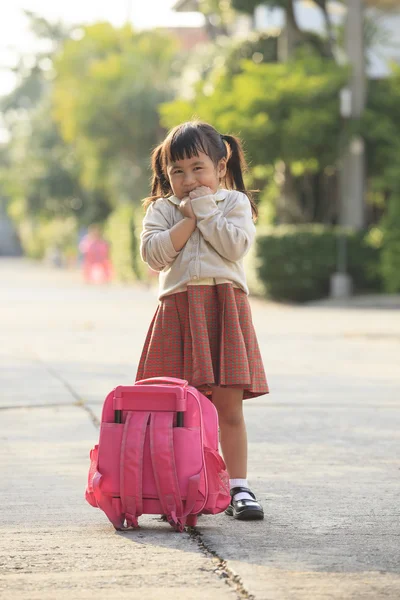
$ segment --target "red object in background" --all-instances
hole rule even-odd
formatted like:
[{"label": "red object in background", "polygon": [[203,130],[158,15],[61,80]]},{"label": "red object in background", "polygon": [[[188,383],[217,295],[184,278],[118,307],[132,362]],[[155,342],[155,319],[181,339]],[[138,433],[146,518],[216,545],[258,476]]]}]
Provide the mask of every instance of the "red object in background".
[{"label": "red object in background", "polygon": [[81,242],[79,247],[84,257],[83,262],[83,273],[85,281],[88,283],[100,284],[109,282],[112,278],[112,266],[109,257],[109,246],[106,241],[90,234],[88,234]]}]

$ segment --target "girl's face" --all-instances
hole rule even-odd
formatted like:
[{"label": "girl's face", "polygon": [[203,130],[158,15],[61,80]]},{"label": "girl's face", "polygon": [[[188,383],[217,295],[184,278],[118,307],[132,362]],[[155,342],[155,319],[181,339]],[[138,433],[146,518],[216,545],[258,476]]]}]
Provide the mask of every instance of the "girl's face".
[{"label": "girl's face", "polygon": [[212,160],[204,153],[199,152],[198,156],[194,156],[191,158],[187,158],[168,164],[167,171],[169,180],[174,194],[177,198],[181,199],[189,195],[190,192],[199,187],[204,186],[210,188],[214,194],[217,192],[221,178],[226,174],[226,159],[221,159],[216,167]]}]

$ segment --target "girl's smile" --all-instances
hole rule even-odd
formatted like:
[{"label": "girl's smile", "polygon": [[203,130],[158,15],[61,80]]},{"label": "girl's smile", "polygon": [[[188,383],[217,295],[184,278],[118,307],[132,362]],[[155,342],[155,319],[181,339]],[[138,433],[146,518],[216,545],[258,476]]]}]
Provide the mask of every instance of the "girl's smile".
[{"label": "girl's smile", "polygon": [[211,189],[214,194],[218,191],[221,178],[225,175],[226,169],[226,159],[221,159],[216,167],[213,162],[206,153],[199,152],[198,156],[182,159],[168,164],[167,171],[172,190],[175,196],[180,199],[188,196],[190,192],[199,187],[207,187]]}]

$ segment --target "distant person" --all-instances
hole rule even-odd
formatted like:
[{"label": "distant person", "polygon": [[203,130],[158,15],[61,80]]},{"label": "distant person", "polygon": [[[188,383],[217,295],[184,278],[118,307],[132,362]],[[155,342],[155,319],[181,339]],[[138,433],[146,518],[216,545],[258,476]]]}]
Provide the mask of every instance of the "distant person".
[{"label": "distant person", "polygon": [[147,209],[141,236],[141,256],[150,267],[159,272],[159,304],[147,336],[138,368],[137,380],[153,377],[166,376],[184,379],[210,398],[218,411],[222,451],[230,477],[231,503],[225,513],[239,520],[264,519],[263,509],[250,489],[247,480],[247,438],[243,410],[243,399],[252,398],[268,393],[268,387],[251,315],[243,259],[255,237],[253,218],[257,213],[257,208],[246,192],[242,173],[245,163],[240,141],[233,136],[220,134],[209,124],[189,121],[173,129],[162,144],[154,150],[152,158],[153,179],[152,195],[143,202]]},{"label": "distant person", "polygon": [[91,225],[88,230],[88,233],[84,236],[79,244],[79,250],[83,256],[83,272],[84,278],[87,283],[106,283],[110,281],[112,276],[112,272],[109,249],[109,244],[102,237],[100,229],[97,225]]}]

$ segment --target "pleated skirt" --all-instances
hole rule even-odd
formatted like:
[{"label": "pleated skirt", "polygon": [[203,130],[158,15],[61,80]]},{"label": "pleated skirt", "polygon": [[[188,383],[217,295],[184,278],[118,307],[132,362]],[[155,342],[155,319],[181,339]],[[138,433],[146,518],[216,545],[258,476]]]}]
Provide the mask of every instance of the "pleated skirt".
[{"label": "pleated skirt", "polygon": [[229,283],[214,285],[189,285],[186,291],[170,295],[162,298],[149,328],[139,364],[136,380],[152,377],[168,376],[184,379],[207,396],[211,396],[213,386],[243,389],[245,399],[252,398],[268,393],[268,386],[255,331],[253,326],[250,306],[245,292]]}]

